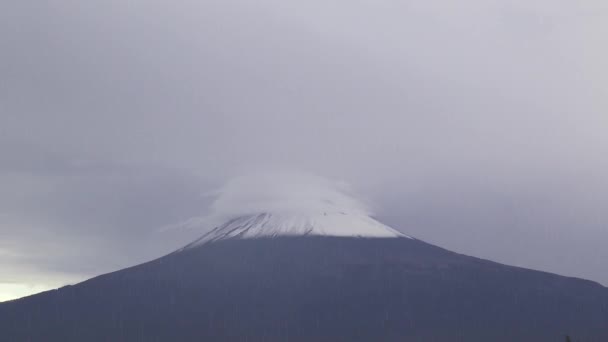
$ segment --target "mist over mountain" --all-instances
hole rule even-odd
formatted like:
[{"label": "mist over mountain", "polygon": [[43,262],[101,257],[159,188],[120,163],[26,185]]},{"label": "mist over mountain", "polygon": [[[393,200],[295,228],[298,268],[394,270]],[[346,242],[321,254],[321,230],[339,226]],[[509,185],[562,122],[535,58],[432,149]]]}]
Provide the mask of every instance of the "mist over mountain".
[{"label": "mist over mountain", "polygon": [[0,342],[193,341],[414,341],[531,341],[607,342],[608,185],[608,1],[602,0],[568,1],[542,0],[197,0],[11,1],[0,1]]},{"label": "mist over mountain", "polygon": [[390,224],[427,241],[458,251],[506,263],[591,279],[607,284],[606,261],[608,183],[606,98],[608,9],[604,0],[569,1],[435,0],[307,0],[222,0],[194,1],[131,0],[34,2],[0,1],[2,60],[0,67],[0,270],[0,298],[15,298],[39,289],[49,289],[148,260],[171,251],[197,237],[185,230],[159,235],[158,230],[197,217],[208,217],[209,194],[256,165],[276,165],[347,181],[378,206],[375,214]]}]

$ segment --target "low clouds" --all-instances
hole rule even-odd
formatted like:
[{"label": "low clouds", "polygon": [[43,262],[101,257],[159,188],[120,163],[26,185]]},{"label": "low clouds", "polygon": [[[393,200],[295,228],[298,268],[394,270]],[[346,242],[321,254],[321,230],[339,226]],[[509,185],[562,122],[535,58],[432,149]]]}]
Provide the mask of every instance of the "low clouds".
[{"label": "low clouds", "polygon": [[311,174],[305,173],[299,171],[267,167],[263,168],[257,167],[248,170],[247,174],[235,177],[218,189],[208,194],[209,198],[213,198],[213,202],[206,208],[201,208],[207,214],[194,217],[165,228],[200,228],[202,233],[209,230],[232,219],[244,216],[263,213],[278,214],[291,214],[314,217],[326,213],[343,213],[361,216],[369,216],[373,215],[369,205],[355,195],[350,185],[344,182],[332,180]]},{"label": "low clouds", "polygon": [[[101,3],[58,1],[44,4],[10,0],[0,4],[2,54],[0,76],[0,240],[18,255],[33,255],[41,235],[62,245],[45,257],[57,268],[81,275],[119,268],[172,250],[191,238],[189,231],[159,232],[159,228],[208,213],[212,198],[204,196],[239,175],[247,174],[251,166],[275,165],[347,181],[373,202],[377,214],[408,233],[463,252],[510,263],[608,282],[608,276],[599,261],[608,257],[597,245],[608,238],[603,207],[608,193],[607,89],[608,72],[606,43],[608,10],[604,2],[506,1],[467,0],[453,5],[444,1],[306,1],[180,1],[111,1]],[[90,255],[114,255],[113,260],[91,257],[86,271],[61,253],[89,242]],[[20,267],[44,264],[38,274],[48,267],[40,259],[9,262]],[[16,277],[4,261],[0,274]]]}]

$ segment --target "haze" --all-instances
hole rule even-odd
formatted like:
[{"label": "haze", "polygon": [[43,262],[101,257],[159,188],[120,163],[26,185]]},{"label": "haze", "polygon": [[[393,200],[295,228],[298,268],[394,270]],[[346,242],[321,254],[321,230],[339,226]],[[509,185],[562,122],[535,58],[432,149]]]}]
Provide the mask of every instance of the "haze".
[{"label": "haze", "polygon": [[63,0],[42,2],[9,0],[0,4],[0,301],[74,282],[158,257],[186,244],[201,233],[195,229],[164,229],[207,213],[216,190],[232,178],[257,168],[300,170],[348,184],[373,205],[377,218],[405,233],[452,250],[505,263],[608,283],[608,209],[608,44],[608,6],[605,1],[379,0],[296,0],[118,1],[88,2]]}]

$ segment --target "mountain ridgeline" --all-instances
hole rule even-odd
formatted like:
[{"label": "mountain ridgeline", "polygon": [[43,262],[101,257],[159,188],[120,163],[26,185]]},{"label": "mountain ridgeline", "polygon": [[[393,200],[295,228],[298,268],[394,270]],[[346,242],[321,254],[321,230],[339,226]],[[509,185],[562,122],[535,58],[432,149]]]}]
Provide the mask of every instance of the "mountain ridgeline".
[{"label": "mountain ridgeline", "polygon": [[94,278],[79,284],[0,304],[0,341],[39,341],[52,342],[81,341],[292,341],[461,341],[465,342],[510,341],[563,341],[567,333],[575,341],[608,342],[608,289],[594,282],[509,266],[451,252],[399,233],[370,218],[361,221],[346,214],[323,214],[312,218],[287,218],[264,214],[233,220],[217,228],[181,250],[147,263]]}]

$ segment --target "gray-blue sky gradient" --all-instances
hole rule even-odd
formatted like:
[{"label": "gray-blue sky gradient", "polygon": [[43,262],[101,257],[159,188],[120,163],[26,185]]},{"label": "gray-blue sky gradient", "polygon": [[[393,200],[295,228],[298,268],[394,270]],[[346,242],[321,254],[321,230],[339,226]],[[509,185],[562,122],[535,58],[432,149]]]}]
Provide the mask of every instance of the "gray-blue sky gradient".
[{"label": "gray-blue sky gradient", "polygon": [[8,1],[0,2],[0,282],[0,292],[30,286],[55,286],[150,259],[172,250],[198,234],[191,231],[159,232],[159,228],[203,213],[210,200],[204,194],[250,166],[279,165],[348,181],[375,204],[378,217],[407,233],[454,250],[502,262],[596,280],[608,284],[605,262],[608,258],[608,70],[608,6],[605,1],[566,1],[310,0],[106,1]]}]

